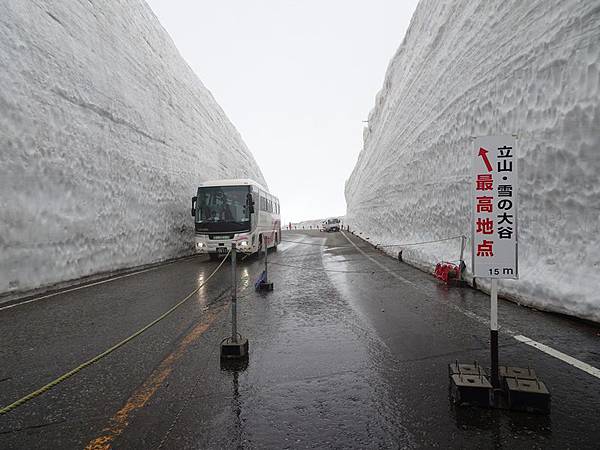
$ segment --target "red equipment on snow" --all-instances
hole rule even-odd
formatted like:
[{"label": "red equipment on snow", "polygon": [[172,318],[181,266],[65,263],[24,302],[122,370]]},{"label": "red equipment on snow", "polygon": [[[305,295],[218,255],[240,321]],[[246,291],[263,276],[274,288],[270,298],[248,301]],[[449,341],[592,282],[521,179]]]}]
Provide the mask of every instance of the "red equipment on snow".
[{"label": "red equipment on snow", "polygon": [[451,263],[442,261],[436,265],[435,274],[436,277],[441,280],[448,284],[449,280],[461,280],[461,269],[458,265]]}]

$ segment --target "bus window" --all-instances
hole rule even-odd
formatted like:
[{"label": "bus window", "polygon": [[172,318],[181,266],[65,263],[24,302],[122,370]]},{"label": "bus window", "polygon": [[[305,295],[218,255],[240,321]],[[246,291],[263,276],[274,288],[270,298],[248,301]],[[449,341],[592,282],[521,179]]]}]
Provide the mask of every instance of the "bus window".
[{"label": "bus window", "polygon": [[249,210],[247,206],[247,196],[249,192],[247,187],[243,186],[234,186],[230,187],[220,186],[212,187],[200,187],[198,190],[196,206],[196,222],[204,224],[217,223],[237,224],[236,227],[246,227],[250,220]]}]

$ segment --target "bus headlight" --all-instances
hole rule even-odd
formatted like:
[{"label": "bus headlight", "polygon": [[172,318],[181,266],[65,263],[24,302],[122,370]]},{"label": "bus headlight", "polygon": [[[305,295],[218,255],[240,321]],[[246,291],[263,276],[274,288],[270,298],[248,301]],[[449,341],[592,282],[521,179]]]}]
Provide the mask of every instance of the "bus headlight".
[{"label": "bus headlight", "polygon": [[247,240],[244,240],[239,242],[240,247],[248,247],[249,244]]},{"label": "bus headlight", "polygon": [[201,248],[205,248],[206,246],[206,244],[202,242],[197,242],[196,245],[196,247],[200,249]]}]

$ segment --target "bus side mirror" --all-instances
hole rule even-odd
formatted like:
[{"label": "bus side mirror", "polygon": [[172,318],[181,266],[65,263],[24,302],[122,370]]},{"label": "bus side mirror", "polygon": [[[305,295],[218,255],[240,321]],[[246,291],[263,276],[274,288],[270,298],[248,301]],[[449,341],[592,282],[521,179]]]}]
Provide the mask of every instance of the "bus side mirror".
[{"label": "bus side mirror", "polygon": [[191,214],[194,218],[196,215],[196,208],[197,196],[193,196],[195,197],[192,197],[192,203]]}]

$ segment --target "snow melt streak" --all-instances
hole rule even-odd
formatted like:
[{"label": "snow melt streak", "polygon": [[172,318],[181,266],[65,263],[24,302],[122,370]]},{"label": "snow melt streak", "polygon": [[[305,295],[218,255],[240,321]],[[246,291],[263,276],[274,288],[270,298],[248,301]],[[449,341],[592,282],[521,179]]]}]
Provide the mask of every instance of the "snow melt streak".
[{"label": "snow melt streak", "polygon": [[100,272],[162,260],[190,252],[193,233],[190,199],[200,181],[223,177],[251,177],[264,184],[260,170],[239,135],[210,94],[179,55],[170,39],[144,1],[123,0],[110,2],[38,1],[0,3],[0,140],[1,157],[0,292],[23,290]]},{"label": "snow melt streak", "polygon": [[[496,134],[518,134],[520,280],[499,282],[502,294],[536,307],[600,321],[600,220],[600,155],[600,1],[522,1],[421,0],[406,36],[390,65],[364,135],[364,148],[346,186],[347,222],[375,242],[389,243],[422,241],[461,234],[470,235],[470,161],[467,155],[472,136]],[[430,270],[439,259],[458,260],[460,241],[404,248],[403,258]],[[470,239],[466,259],[470,266]]]}]

